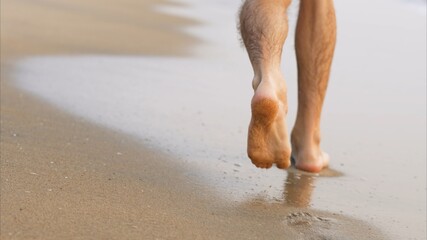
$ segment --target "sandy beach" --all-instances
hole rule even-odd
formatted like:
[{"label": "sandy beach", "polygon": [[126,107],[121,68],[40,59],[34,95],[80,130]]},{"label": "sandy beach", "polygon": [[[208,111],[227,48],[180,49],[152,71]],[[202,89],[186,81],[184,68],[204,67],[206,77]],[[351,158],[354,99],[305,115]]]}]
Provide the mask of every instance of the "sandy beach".
[{"label": "sandy beach", "polygon": [[[1,2],[1,204],[0,215],[1,239],[426,239],[426,115],[425,70],[426,56],[425,15],[398,1],[389,4],[387,10],[378,12],[387,0],[336,2],[340,30],[334,67],[323,122],[324,146],[332,156],[331,168],[319,174],[309,174],[294,170],[259,170],[252,166],[245,153],[246,129],[249,118],[250,83],[251,71],[244,51],[240,48],[234,22],[239,1],[223,3],[204,1],[113,1],[6,1]],[[296,73],[292,39],[286,43],[283,68],[291,90],[296,88]],[[290,124],[295,116],[296,96],[296,90],[290,96]],[[365,11],[364,19],[355,19],[350,15],[361,10]],[[296,5],[290,9],[290,23],[295,24]],[[372,9],[364,8],[368,1]]]},{"label": "sandy beach", "polygon": [[207,187],[189,177],[194,170],[179,166],[170,156],[145,148],[136,140],[72,117],[48,106],[39,100],[18,91],[3,83],[2,88],[2,110],[1,173],[2,177],[1,206],[1,239],[284,239],[318,239],[321,235],[331,239],[360,239],[366,237],[373,239],[384,239],[379,230],[364,222],[337,214],[298,207],[307,204],[307,200],[300,196],[286,207],[281,204],[265,202],[261,199],[243,203],[228,202],[220,199]]}]

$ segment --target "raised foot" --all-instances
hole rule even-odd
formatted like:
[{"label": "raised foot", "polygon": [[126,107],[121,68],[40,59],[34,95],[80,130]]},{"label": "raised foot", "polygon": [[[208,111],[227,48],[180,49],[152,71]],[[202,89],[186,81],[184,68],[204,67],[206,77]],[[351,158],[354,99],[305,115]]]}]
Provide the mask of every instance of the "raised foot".
[{"label": "raised foot", "polygon": [[277,98],[266,93],[265,89],[256,92],[252,100],[251,109],[252,107],[252,118],[249,126],[248,141],[248,155],[254,165],[260,168],[270,168],[274,164],[276,164],[278,168],[288,168],[290,165],[290,158],[291,150],[287,135],[285,120],[286,110],[286,102],[282,101]]}]

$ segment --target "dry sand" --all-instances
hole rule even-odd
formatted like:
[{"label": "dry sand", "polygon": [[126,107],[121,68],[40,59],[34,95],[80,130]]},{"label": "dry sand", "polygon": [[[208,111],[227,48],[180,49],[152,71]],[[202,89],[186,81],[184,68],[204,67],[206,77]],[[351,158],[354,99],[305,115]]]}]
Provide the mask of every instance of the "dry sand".
[{"label": "dry sand", "polygon": [[286,184],[286,202],[271,202],[260,199],[251,199],[241,202],[231,202],[223,199],[202,182],[193,177],[196,170],[190,166],[178,164],[173,155],[167,155],[143,145],[140,140],[125,135],[93,124],[65,113],[46,102],[14,87],[8,73],[15,59],[32,55],[73,54],[88,53],[115,54],[184,55],[199,40],[183,33],[178,29],[197,23],[193,20],[163,14],[150,10],[157,4],[172,4],[164,1],[140,1],[126,0],[119,5],[114,1],[28,1],[2,0],[1,25],[2,74],[1,79],[1,239],[386,239],[384,235],[373,225],[341,214],[309,209],[313,180],[311,175],[295,175],[293,170],[289,172]]},{"label": "dry sand", "polygon": [[65,54],[118,54],[137,55],[141,54],[152,55],[179,55],[187,52],[189,46],[199,40],[179,31],[179,28],[199,24],[195,21],[187,18],[173,16],[152,11],[156,4],[171,5],[177,5],[166,0],[154,1],[140,1],[128,0],[120,1],[120,5],[115,0],[97,1],[93,0],[59,1],[42,0],[30,1],[12,1],[6,0],[1,2],[1,29],[2,57],[10,58],[15,56]]}]

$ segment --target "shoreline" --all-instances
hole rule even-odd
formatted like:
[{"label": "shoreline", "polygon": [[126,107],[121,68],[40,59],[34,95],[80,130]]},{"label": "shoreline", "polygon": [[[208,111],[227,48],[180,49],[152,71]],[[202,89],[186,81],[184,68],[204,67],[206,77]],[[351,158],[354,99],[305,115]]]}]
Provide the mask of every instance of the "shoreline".
[{"label": "shoreline", "polygon": [[97,239],[101,238],[120,239],[160,238],[165,239],[227,239],[234,238],[257,239],[281,239],[284,235],[288,239],[298,239],[302,235],[313,238],[324,236],[334,239],[359,239],[364,236],[373,239],[386,239],[378,229],[361,221],[343,216],[339,214],[298,207],[301,202],[289,202],[288,206],[267,202],[261,199],[255,199],[240,203],[232,203],[216,198],[216,193],[209,191],[209,186],[204,186],[191,178],[192,167],[178,165],[177,161],[169,160],[170,156],[145,148],[138,140],[68,115],[25,93],[19,91],[3,80],[1,90],[1,178],[1,219],[2,239],[19,239],[38,238],[46,239],[71,238]]},{"label": "shoreline", "polygon": [[[425,172],[420,170],[425,153],[420,150],[425,138],[419,132],[425,119],[420,110],[419,96],[421,91],[420,70],[425,69],[420,48],[411,47],[396,53],[400,58],[390,61],[392,54],[385,50],[396,42],[419,46],[416,31],[399,24],[380,33],[378,41],[359,39],[360,46],[354,48],[358,34],[373,30],[372,24],[382,27],[394,24],[385,18],[408,10],[400,10],[397,3],[392,3],[384,20],[370,16],[354,23],[350,13],[365,9],[368,16],[381,5],[381,1],[371,2],[372,10],[357,1],[337,4],[341,25],[352,27],[352,31],[343,31],[338,49],[334,75],[329,95],[330,99],[341,99],[342,103],[327,101],[324,132],[326,149],[332,151],[334,168],[346,174],[339,178],[324,178],[291,171],[284,172],[274,169],[264,172],[251,166],[239,141],[244,139],[248,98],[251,90],[249,85],[235,98],[235,92],[250,75],[246,54],[231,40],[210,35],[232,36],[236,29],[229,24],[233,16],[213,3],[195,2],[195,8],[179,4],[178,14],[167,14],[169,7],[178,7],[175,3],[150,1],[133,5],[135,0],[125,0],[124,4],[116,5],[112,0],[105,8],[97,9],[98,0],[78,1],[64,5],[48,0],[26,15],[24,10],[31,10],[32,2],[2,0],[1,83],[1,239],[109,238],[116,239],[164,238],[169,239],[298,239],[304,238],[351,239],[383,239],[418,238],[424,234],[426,229],[422,222],[425,213],[420,196],[425,190]],[[284,67],[291,89],[295,82],[291,45],[288,40]],[[393,74],[384,70],[409,57],[416,62],[410,66],[402,65]],[[409,37],[384,39],[393,33],[396,26]],[[421,17],[402,14],[404,23],[413,23]],[[76,79],[89,84],[93,89],[76,88]],[[48,20],[58,18],[67,31],[59,31],[58,26]],[[160,137],[157,144],[147,144],[142,138]],[[215,99],[216,93],[205,89],[221,89],[223,100]],[[226,80],[230,90],[221,88],[218,79]],[[89,103],[100,99],[103,104],[91,109]],[[362,53],[373,58],[361,64],[360,57]],[[88,27],[97,29],[89,39],[79,33],[91,34]],[[368,74],[358,73],[348,65],[359,67]],[[210,23],[204,28],[189,29],[201,23]],[[404,87],[397,79],[402,77],[409,78]],[[181,109],[167,104],[172,100],[176,105],[189,106]],[[114,23],[103,21],[107,12]],[[67,102],[81,107],[74,109],[67,108]],[[83,12],[83,20],[76,21],[79,12]],[[150,84],[148,90],[134,83],[144,84]],[[226,125],[218,116],[228,116]],[[224,6],[237,9],[231,1]],[[150,114],[151,121],[145,121],[144,114]],[[382,63],[374,68],[374,59]],[[101,105],[117,106],[111,110]],[[380,88],[386,81],[389,89]],[[377,50],[372,42],[383,46]],[[114,114],[122,116],[125,120],[115,118]],[[123,38],[128,44],[123,48]]]}]

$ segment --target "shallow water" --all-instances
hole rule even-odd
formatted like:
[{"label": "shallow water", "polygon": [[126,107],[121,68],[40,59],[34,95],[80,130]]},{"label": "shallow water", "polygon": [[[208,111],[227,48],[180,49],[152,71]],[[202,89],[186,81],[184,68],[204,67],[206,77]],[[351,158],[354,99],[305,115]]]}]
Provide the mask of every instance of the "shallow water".
[{"label": "shallow water", "polygon": [[[190,6],[160,8],[159,11],[193,17],[205,23],[185,30],[207,42],[193,48],[193,57],[181,57],[79,56],[31,57],[17,61],[13,75],[17,85],[80,117],[138,137],[147,145],[169,153],[182,162],[200,170],[186,173],[193,176],[196,183],[206,183],[226,199],[239,202],[260,201],[283,203],[340,213],[361,219],[379,226],[392,237],[398,239],[424,238],[426,231],[426,147],[426,108],[426,77],[425,73],[426,53],[425,16],[412,14],[412,9],[402,9],[399,2],[389,3],[389,8],[378,12],[386,1],[349,1],[336,3],[339,27],[338,43],[330,86],[323,118],[323,145],[332,157],[331,174],[309,175],[293,170],[288,172],[276,169],[262,170],[254,168],[246,156],[246,131],[250,116],[249,104],[252,93],[250,82],[251,70],[246,54],[240,47],[235,27],[236,13],[240,1],[186,1]],[[296,72],[292,39],[286,43],[283,67],[289,88],[289,127],[294,122],[296,107]],[[291,26],[295,25],[296,5],[290,9]],[[355,17],[361,12],[365,13],[363,18]],[[293,36],[291,29],[289,39]]]},{"label": "shallow water", "polygon": [[410,7],[411,8],[415,11],[420,14],[426,15],[427,9],[427,1],[425,0],[404,0],[406,7]]}]

